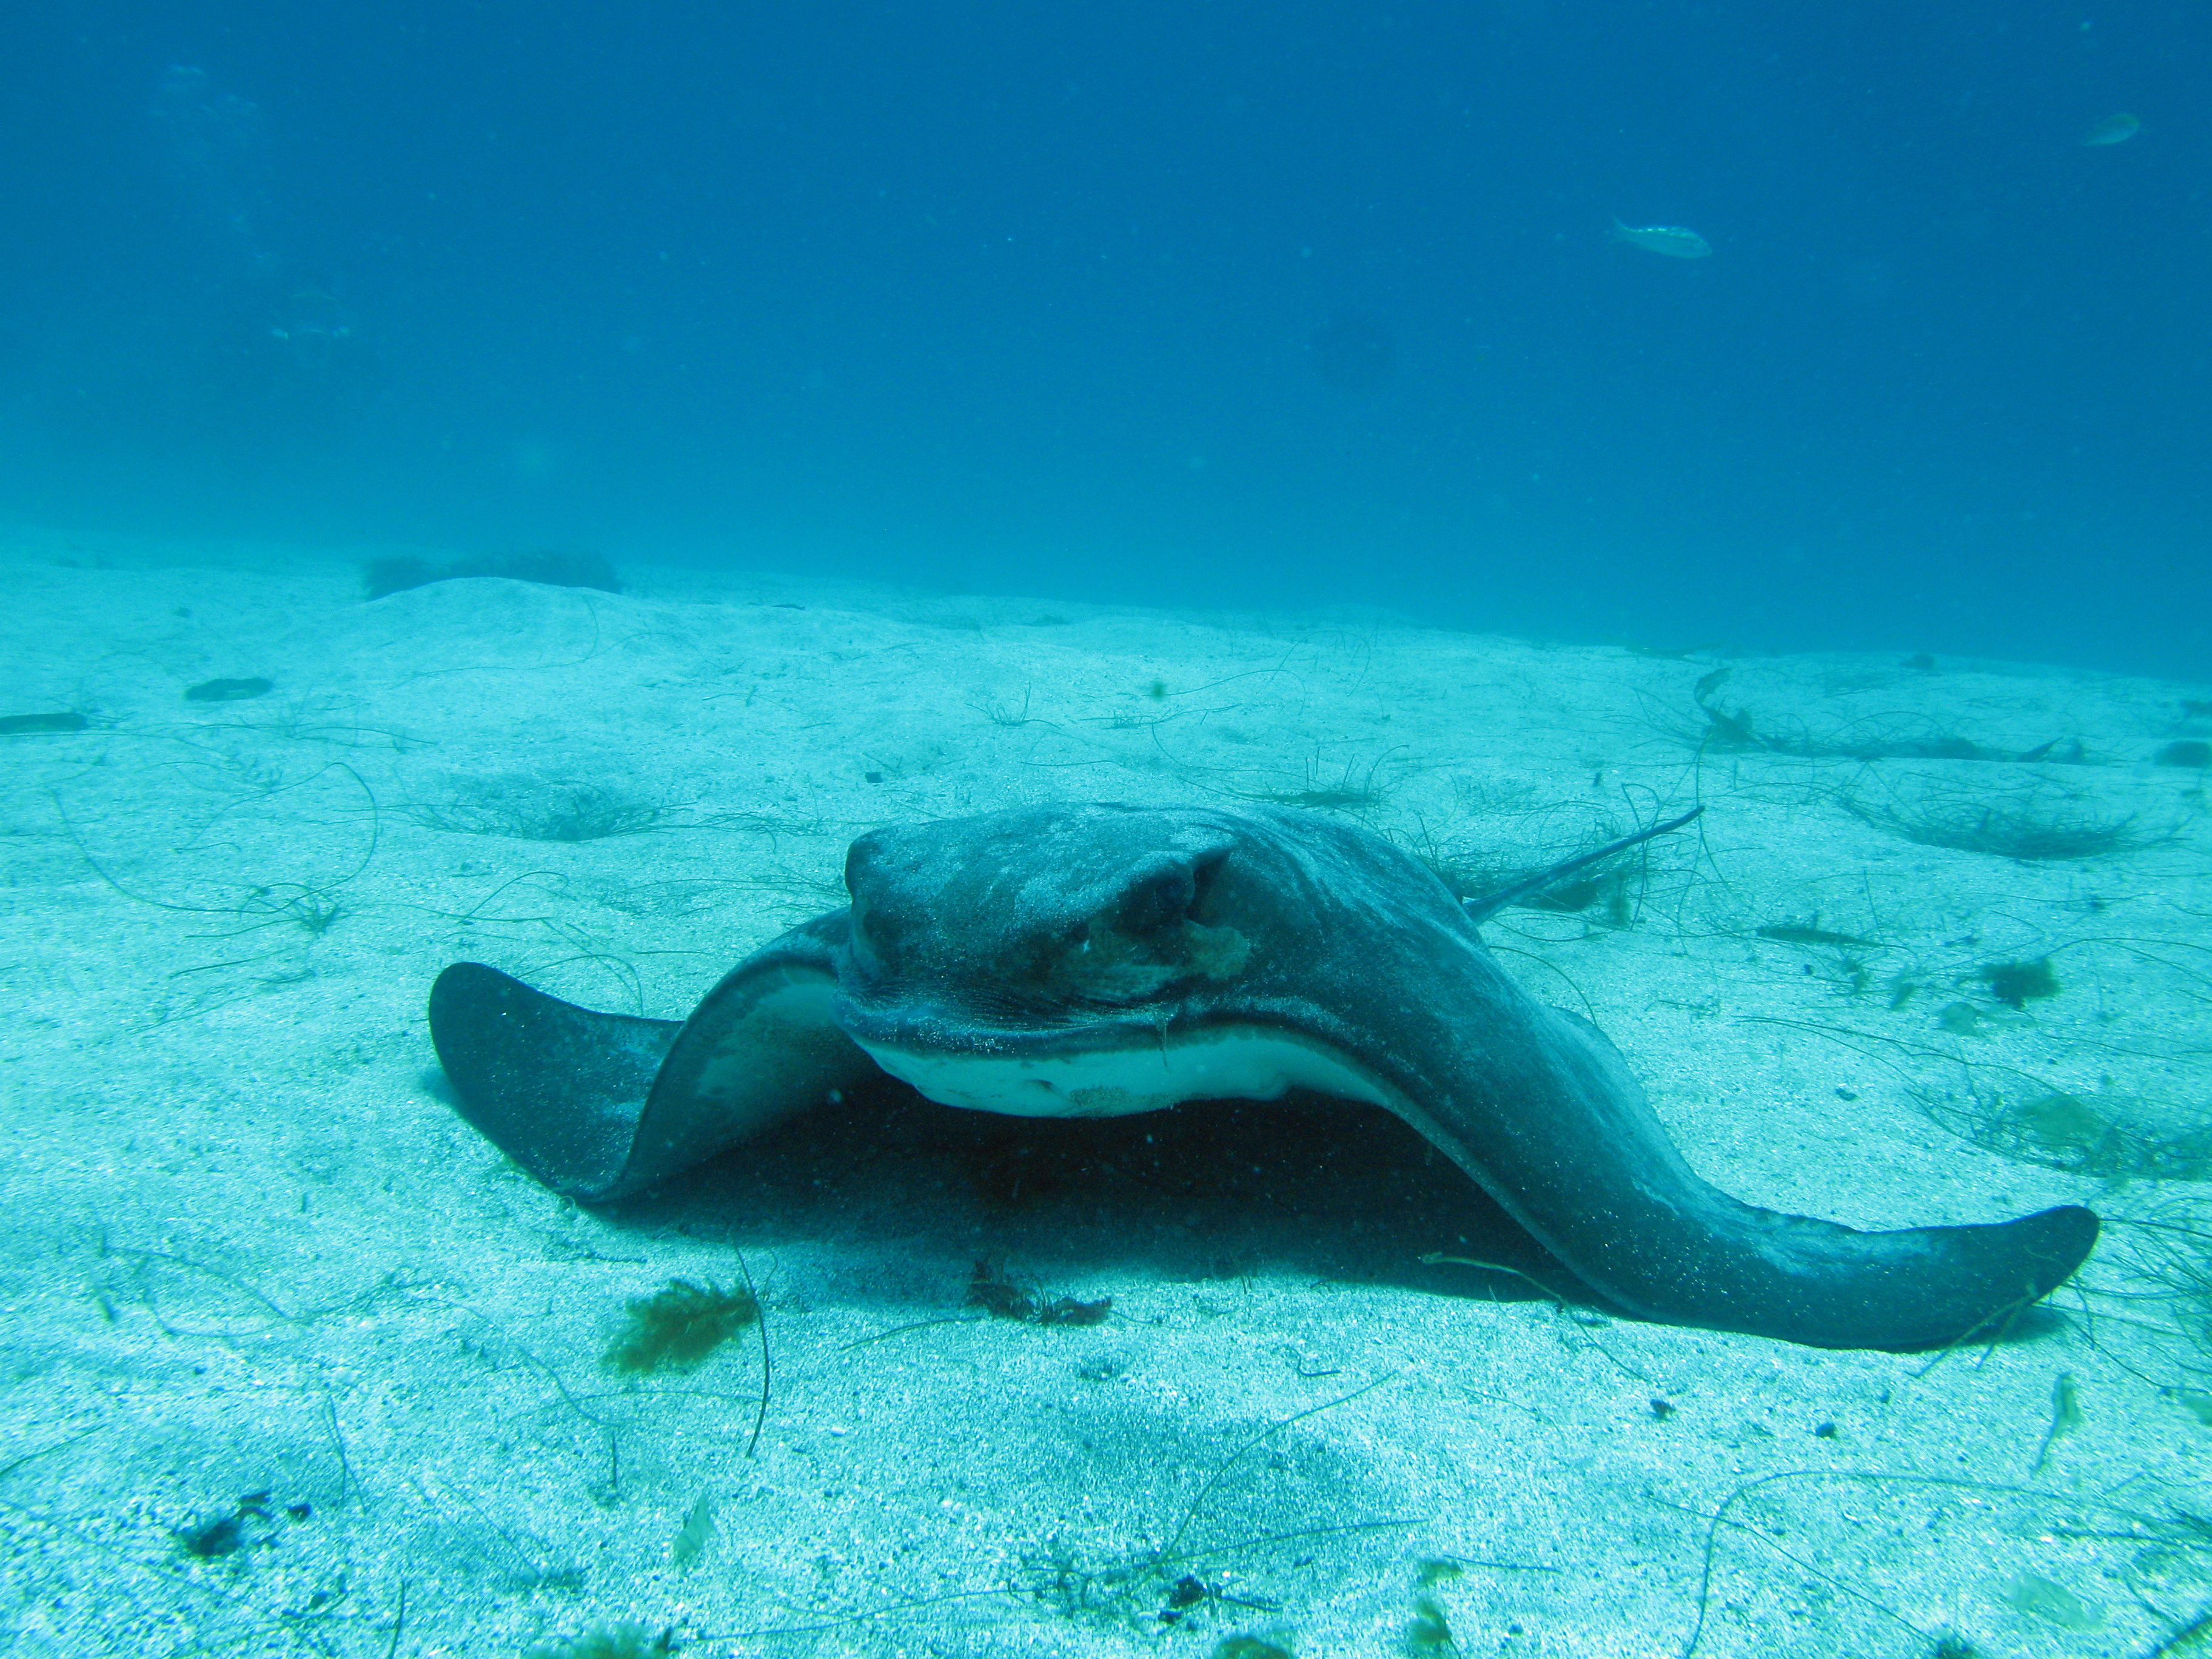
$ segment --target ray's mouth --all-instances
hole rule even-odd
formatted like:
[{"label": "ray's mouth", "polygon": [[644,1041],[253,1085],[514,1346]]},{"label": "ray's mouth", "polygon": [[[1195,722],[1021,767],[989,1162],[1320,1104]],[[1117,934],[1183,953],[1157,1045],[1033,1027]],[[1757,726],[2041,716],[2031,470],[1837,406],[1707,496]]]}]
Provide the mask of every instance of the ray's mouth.
[{"label": "ray's mouth", "polygon": [[1096,1004],[964,988],[957,998],[905,986],[884,986],[873,990],[847,987],[836,996],[836,1024],[863,1048],[983,1057],[1053,1056],[1128,1050],[1158,1050],[1164,1039],[1163,1022],[1139,1006]]}]

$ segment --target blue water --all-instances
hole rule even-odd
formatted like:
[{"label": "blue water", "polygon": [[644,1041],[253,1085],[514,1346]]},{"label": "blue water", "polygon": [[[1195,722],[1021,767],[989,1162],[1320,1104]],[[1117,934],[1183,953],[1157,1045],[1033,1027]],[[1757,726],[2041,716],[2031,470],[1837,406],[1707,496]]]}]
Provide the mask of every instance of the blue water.
[{"label": "blue water", "polygon": [[[0,123],[0,517],[76,528],[503,550],[543,546],[1167,605],[1383,605],[1449,625],[1675,647],[1912,649],[2208,677],[2212,109],[2201,93],[2212,19],[2183,4],[1408,3],[853,3],[115,4],[93,1],[12,17]],[[1613,220],[1696,229],[1712,256],[1672,259],[1609,239]],[[2142,121],[2126,143],[2083,143],[2120,111]]]}]

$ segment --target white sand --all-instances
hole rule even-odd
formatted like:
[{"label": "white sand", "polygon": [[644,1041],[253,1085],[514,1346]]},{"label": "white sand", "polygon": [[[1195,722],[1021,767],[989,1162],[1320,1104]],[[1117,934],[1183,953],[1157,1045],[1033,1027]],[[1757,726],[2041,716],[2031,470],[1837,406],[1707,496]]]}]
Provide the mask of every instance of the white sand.
[{"label": "white sand", "polygon": [[[882,1182],[842,1195],[836,1145],[781,1189],[720,1176],[615,1216],[580,1212],[511,1170],[441,1099],[421,1009],[437,969],[473,957],[588,1005],[678,1018],[731,963],[791,924],[838,906],[843,845],[877,823],[1066,798],[1158,803],[1334,791],[1371,826],[1470,868],[1526,870],[1701,800],[1706,817],[1631,871],[1632,921],[1516,908],[1486,931],[1538,994],[1589,1012],[1626,1053],[1692,1162],[1747,1200],[1869,1226],[1988,1220],[2069,1200],[2116,1218],[2206,1214],[2203,1183],[2065,1173],[1991,1113],[2065,1093],[2122,1126],[2107,1164],[2212,1123],[2212,900],[2200,769],[2154,763],[2165,744],[2212,734],[2199,689],[2013,667],[1846,657],[1741,660],[1705,696],[1751,743],[1717,743],[1692,688],[1727,664],[1427,631],[1386,620],[1188,617],[627,566],[624,596],[485,580],[362,601],[353,555],[78,543],[20,534],[5,554],[0,715],[78,711],[87,730],[3,736],[7,1381],[0,1407],[0,1626],[8,1654],[514,1654],[629,1621],[694,1653],[1208,1655],[1239,1632],[1312,1656],[1400,1653],[1426,1594],[1468,1654],[1606,1656],[1928,1655],[1949,1631],[1985,1655],[2145,1655],[2212,1601],[2212,1536],[2159,1542],[2160,1516],[2208,1512],[2204,1307],[2142,1276],[2163,1234],[2117,1226],[2042,1334],[1943,1358],[1833,1352],[1285,1268],[1213,1218],[1214,1273],[1040,1234],[948,1180],[940,1208]],[[755,1455],[760,1346],[750,1334],[690,1374],[618,1378],[599,1364],[627,1303],[676,1277],[736,1283],[738,1246],[762,1291],[775,1370]],[[1954,807],[2133,827],[2131,850],[2032,862],[1914,843],[1896,825]],[[1067,1330],[976,1317],[963,1300],[981,1255],[1050,1293],[1115,1298],[1104,1326]],[[500,834],[551,804],[611,813],[619,834],[574,843]],[[2006,1008],[1977,969],[2050,957],[2058,994]],[[2020,759],[1859,758],[1832,750],[1950,738]],[[231,1550],[196,1558],[179,1540],[258,1492]],[[188,686],[259,675],[276,689],[237,702],[186,701]],[[671,1545],[702,1496],[714,1527],[688,1566]],[[2039,1460],[2064,1373],[2081,1419]],[[1759,927],[1816,927],[1878,945],[1790,944]],[[1161,1620],[1186,1575],[1221,1595]],[[1422,1561],[1468,1564],[1425,1591]]]}]

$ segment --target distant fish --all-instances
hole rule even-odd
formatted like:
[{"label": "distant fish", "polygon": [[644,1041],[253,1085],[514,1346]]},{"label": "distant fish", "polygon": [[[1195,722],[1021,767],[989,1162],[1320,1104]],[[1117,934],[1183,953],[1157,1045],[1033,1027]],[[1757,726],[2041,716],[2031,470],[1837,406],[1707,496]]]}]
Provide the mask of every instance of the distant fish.
[{"label": "distant fish", "polygon": [[2085,146],[2109,146],[2124,143],[2136,136],[2141,130],[2141,121],[2131,113],[2118,112],[2106,118],[2096,125],[2082,140]]},{"label": "distant fish", "polygon": [[1613,237],[1649,252],[1672,258],[1689,259],[1706,258],[1713,252],[1711,245],[1697,232],[1682,227],[1659,225],[1632,228],[1615,218],[1613,222]]}]

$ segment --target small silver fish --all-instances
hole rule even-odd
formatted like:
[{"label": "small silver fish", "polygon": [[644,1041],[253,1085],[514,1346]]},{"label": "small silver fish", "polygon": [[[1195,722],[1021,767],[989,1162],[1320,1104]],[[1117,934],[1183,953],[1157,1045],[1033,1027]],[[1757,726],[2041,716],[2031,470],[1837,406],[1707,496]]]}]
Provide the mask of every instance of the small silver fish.
[{"label": "small silver fish", "polygon": [[1613,222],[1613,234],[1615,240],[1625,241],[1650,252],[1673,258],[1690,259],[1709,257],[1713,251],[1710,244],[1697,232],[1682,227],[1659,225],[1631,228],[1616,218]]},{"label": "small silver fish", "polygon": [[2131,113],[2118,112],[2106,118],[2094,127],[2082,141],[2085,146],[2107,146],[2124,143],[2136,136],[2141,130],[2141,121]]}]

